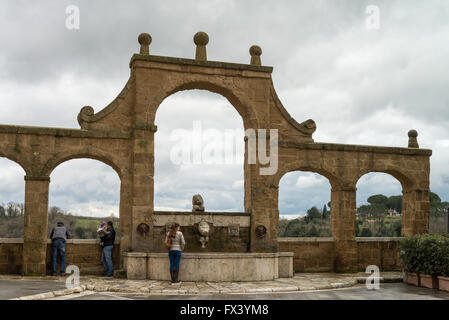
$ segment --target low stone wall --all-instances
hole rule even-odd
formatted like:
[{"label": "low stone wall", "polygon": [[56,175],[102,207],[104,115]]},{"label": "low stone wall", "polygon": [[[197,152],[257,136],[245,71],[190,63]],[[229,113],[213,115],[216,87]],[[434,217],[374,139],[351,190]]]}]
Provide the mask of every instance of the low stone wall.
[{"label": "low stone wall", "polygon": [[379,266],[380,270],[389,271],[400,271],[402,268],[399,256],[399,245],[400,237],[394,237],[384,238],[378,237],[380,238],[357,238],[358,254],[358,269],[361,271],[365,271],[368,265],[374,265]]},{"label": "low stone wall", "polygon": [[[214,282],[231,281],[253,281],[272,280],[282,277],[293,277],[293,253],[183,253],[180,266],[180,273],[183,281],[210,281]],[[170,280],[169,265],[169,261],[167,253],[147,253],[131,252],[124,254],[125,267],[128,279],[133,279]]]},{"label": "low stone wall", "polygon": [[[330,272],[334,270],[334,242],[332,238],[278,238],[279,252],[294,252],[293,265],[294,272]],[[358,269],[363,272],[368,265],[378,265],[382,271],[392,271],[401,270],[401,266],[399,256],[398,243],[401,238],[357,238],[358,256]],[[79,266],[82,274],[100,274],[104,271],[100,260],[101,254],[101,249],[98,240],[90,239],[85,240],[75,239],[71,239],[67,241],[67,265],[74,264]],[[20,274],[22,266],[22,257],[23,239],[8,239],[0,238],[0,274]],[[117,242],[113,252],[113,259],[115,267],[118,268],[119,262],[119,243]],[[47,248],[47,271],[50,272],[50,241]]]},{"label": "low stone wall", "polygon": [[18,239],[14,239],[0,238],[0,274],[21,274],[22,264],[23,238]]},{"label": "low stone wall", "polygon": [[295,272],[329,272],[333,270],[334,239],[330,238],[278,238],[279,251],[284,252],[294,252],[293,267]]},{"label": "low stone wall", "polygon": [[[333,238],[278,238],[279,251],[294,252],[294,258],[293,263],[295,272],[332,272],[334,269],[334,242]],[[401,270],[401,264],[399,258],[399,251],[398,247],[401,237],[389,237],[385,238],[356,238],[358,253],[358,267],[359,271],[365,271],[368,265],[376,265],[383,271],[397,271]]]},{"label": "low stone wall", "polygon": [[[104,268],[101,260],[102,248],[100,245],[100,240],[92,239],[69,239],[66,243],[66,265],[75,265],[79,267],[81,274],[87,274],[100,275],[104,273]],[[117,241],[113,249],[112,258],[115,270],[119,267],[119,242]],[[48,239],[47,250],[47,272],[51,273],[51,241]]]},{"label": "low stone wall", "polygon": [[[81,274],[102,274],[104,270],[101,260],[101,249],[99,240],[91,239],[69,239],[66,243],[66,265],[77,265],[80,269]],[[22,258],[23,240],[22,238],[14,239],[0,238],[0,274],[20,274],[22,267]],[[115,268],[119,268],[119,242],[117,241],[112,254],[113,261]],[[51,241],[48,239],[47,250],[47,273],[51,273]]]}]

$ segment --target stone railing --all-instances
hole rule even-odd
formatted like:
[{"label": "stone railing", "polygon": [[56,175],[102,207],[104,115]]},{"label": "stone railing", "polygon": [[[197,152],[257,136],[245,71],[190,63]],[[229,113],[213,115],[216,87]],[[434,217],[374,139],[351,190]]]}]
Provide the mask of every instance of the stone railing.
[{"label": "stone railing", "polygon": [[[334,255],[335,251],[334,244],[334,239],[331,237],[321,237],[299,238],[287,237],[289,238],[278,238],[279,251],[294,252],[294,268],[295,272],[332,272],[334,268]],[[399,257],[399,241],[403,238],[399,237],[356,237],[358,255],[357,264],[359,271],[364,271],[368,265],[375,265],[384,271],[390,271],[401,270],[401,265]]]}]

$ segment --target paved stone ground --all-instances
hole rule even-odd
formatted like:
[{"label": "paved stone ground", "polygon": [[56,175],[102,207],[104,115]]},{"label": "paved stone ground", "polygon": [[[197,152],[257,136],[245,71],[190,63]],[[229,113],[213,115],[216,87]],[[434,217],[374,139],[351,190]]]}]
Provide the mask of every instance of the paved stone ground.
[{"label": "paved stone ground", "polygon": [[[143,280],[136,280],[116,279],[96,277],[86,277],[82,279],[81,284],[85,286],[87,290],[101,292],[137,293],[152,294],[215,294],[260,293],[283,292],[318,290],[341,288],[353,286],[360,282],[365,282],[367,274],[363,273],[347,274],[323,273],[301,273],[292,278],[283,278],[271,281],[243,282],[181,282],[181,284],[172,284],[167,281]],[[402,281],[402,274],[397,272],[385,272],[381,274],[381,282],[398,282]]]},{"label": "paved stone ground", "polygon": [[[80,286],[72,289],[65,289],[65,279],[50,277],[28,278],[1,276],[0,281],[6,284],[0,286],[0,298],[5,299],[15,298],[26,299],[48,299],[87,291],[91,292],[163,295],[211,295],[218,294],[222,296],[228,294],[251,294],[322,290],[351,287],[365,282],[367,274],[363,273],[347,274],[323,273],[300,273],[291,278],[284,278],[271,281],[245,282],[183,282],[179,284],[172,284],[167,281],[143,280],[132,280],[90,276],[81,276],[80,281]],[[382,272],[380,282],[402,282],[402,276],[400,272]]]},{"label": "paved stone ground", "polygon": [[15,298],[23,296],[30,296],[38,294],[42,294],[53,291],[61,290],[66,288],[64,281],[54,280],[30,279],[26,279],[24,280],[20,278],[12,279],[0,279],[0,300],[3,300]]},{"label": "paved stone ground", "polygon": [[53,298],[50,300],[153,300],[250,300],[449,300],[449,293],[441,291],[411,286],[403,283],[382,283],[379,290],[367,290],[365,286],[361,284],[349,288],[333,289],[314,291],[300,291],[284,293],[235,294],[188,295],[164,295],[123,293],[86,291],[78,294]]}]

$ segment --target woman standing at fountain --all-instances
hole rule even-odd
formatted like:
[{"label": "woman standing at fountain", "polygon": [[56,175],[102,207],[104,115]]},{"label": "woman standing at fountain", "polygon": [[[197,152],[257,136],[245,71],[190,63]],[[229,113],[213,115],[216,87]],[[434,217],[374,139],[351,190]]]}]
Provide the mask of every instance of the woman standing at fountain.
[{"label": "woman standing at fountain", "polygon": [[178,278],[179,274],[179,267],[181,258],[185,245],[185,241],[182,232],[178,230],[180,229],[180,225],[176,222],[171,225],[171,229],[167,234],[165,241],[166,246],[169,250],[170,267],[170,271],[171,279],[172,283],[178,283],[180,282]]}]

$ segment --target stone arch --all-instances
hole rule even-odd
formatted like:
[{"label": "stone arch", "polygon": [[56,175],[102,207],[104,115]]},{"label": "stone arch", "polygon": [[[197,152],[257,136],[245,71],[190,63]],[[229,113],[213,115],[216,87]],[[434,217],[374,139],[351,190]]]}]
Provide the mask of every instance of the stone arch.
[{"label": "stone arch", "polygon": [[20,166],[26,175],[30,173],[30,171],[23,161],[19,160],[19,158],[15,156],[3,153],[0,150],[0,158],[5,158],[15,163]]},{"label": "stone arch", "polygon": [[258,121],[255,111],[251,108],[238,97],[231,88],[211,81],[199,80],[186,80],[181,83],[178,83],[170,88],[170,87],[158,96],[153,102],[154,112],[150,115],[152,123],[154,123],[157,111],[159,107],[166,98],[178,92],[188,90],[204,90],[221,95],[226,98],[239,114],[243,120],[244,128],[246,129],[254,127],[256,129]]},{"label": "stone arch", "polygon": [[65,162],[76,159],[91,159],[99,161],[111,167],[118,175],[120,180],[122,180],[123,174],[122,170],[119,165],[114,162],[109,154],[97,150],[94,152],[85,152],[79,153],[67,152],[60,154],[56,155],[47,162],[42,170],[43,176],[50,176],[56,167]]},{"label": "stone arch", "polygon": [[[320,204],[322,205],[323,203],[327,205],[329,200],[331,201],[332,188],[332,184],[329,178],[323,174],[314,169],[313,171],[303,167],[299,170],[291,170],[283,174],[278,183],[278,186],[276,194],[276,207],[278,212],[279,218],[282,213],[280,208],[281,182],[283,178],[287,178],[287,175],[297,173],[310,173],[316,176],[317,175],[327,183],[318,187],[321,191],[327,190],[328,194],[328,199]],[[324,231],[330,233],[328,235],[315,235],[318,237],[332,237],[332,229],[330,224],[323,227],[323,225],[314,226],[314,228],[318,227],[318,230],[320,234]],[[317,202],[313,202],[313,206],[320,210],[322,207],[319,206]],[[290,187],[281,194],[285,194],[285,191],[290,190],[290,191],[295,190],[294,187]],[[298,185],[302,184],[301,183],[302,177],[298,177]],[[300,202],[297,196],[295,195],[296,203]],[[303,235],[299,235],[300,238],[307,237]],[[304,196],[301,200],[305,200]],[[309,203],[309,206],[306,208],[311,208]],[[299,193],[294,194],[301,194],[301,192],[297,192]]]},{"label": "stone arch", "polygon": [[[247,165],[243,159],[246,152],[244,136],[244,128],[241,115],[236,112],[236,108],[222,95],[211,90],[193,89],[176,90],[162,101],[155,118],[159,126],[158,131],[154,133],[154,166],[153,177],[154,191],[153,206],[156,211],[164,211],[166,207],[182,211],[187,209],[187,205],[191,206],[191,197],[199,192],[205,200],[207,210],[215,211],[244,212],[245,187],[243,183],[237,188],[231,187],[233,182],[251,179],[244,174]],[[202,128],[203,132],[211,129],[217,131],[225,137],[227,129],[238,133],[232,136],[232,158],[238,161],[223,164],[224,168],[218,163],[212,162],[190,163],[201,171],[195,173],[188,170],[177,171],[180,166],[169,161],[170,164],[162,162],[170,153],[168,146],[177,146],[168,141],[162,142],[170,136],[171,130],[181,129],[190,132],[192,123],[198,120],[207,122]],[[164,182],[171,181],[176,177],[177,183],[176,193],[177,192],[179,203],[166,202],[169,191],[159,192],[164,189]],[[212,183],[213,187],[205,188],[208,183],[208,177],[202,173],[214,170],[216,177]],[[223,160],[226,155],[225,144],[214,144],[214,146],[220,145],[219,158]],[[171,122],[174,114],[183,115],[178,119],[183,119],[175,127]],[[193,106],[190,110],[183,106],[183,100],[170,100],[187,98]],[[228,203],[220,202],[219,199],[233,199]],[[204,150],[205,142],[200,150],[200,155]],[[216,110],[222,116],[217,116]],[[222,122],[222,117],[228,120]],[[192,149],[191,155],[195,154]],[[173,101],[178,102],[172,105]],[[170,176],[173,172],[175,176]]]},{"label": "stone arch", "polygon": [[[365,175],[369,173],[384,173],[389,175],[395,178],[401,184],[402,188],[402,205],[401,232],[402,236],[409,236],[415,233],[414,231],[409,231],[415,229],[415,214],[416,208],[414,208],[413,190],[415,186],[415,182],[406,175],[406,174],[395,169],[372,169],[360,171],[356,177],[354,186],[356,186],[359,180]],[[427,228],[428,226],[428,220],[427,222]]]},{"label": "stone arch", "polygon": [[[305,165],[303,161],[294,161],[283,166],[279,168],[278,172],[273,176],[272,180],[271,185],[276,187],[275,204],[275,210],[277,210],[279,216],[279,183],[283,176],[288,173],[296,171],[307,172],[311,172],[316,173],[324,177],[328,180],[331,187],[331,195],[333,190],[337,190],[341,189],[343,184],[341,181],[342,180],[329,171],[325,169],[320,167],[316,167],[309,165]],[[330,233],[333,234],[332,228]],[[332,196],[331,201],[332,203]]]},{"label": "stone arch", "polygon": [[406,174],[394,169],[366,169],[368,170],[363,170],[359,171],[357,175],[354,177],[352,186],[356,186],[361,177],[369,173],[383,173],[391,175],[401,183],[403,193],[407,192],[413,189],[413,188],[415,184],[413,180],[409,178]]},{"label": "stone arch", "polygon": [[280,181],[285,174],[295,171],[312,172],[319,174],[327,178],[330,184],[332,189],[339,189],[344,185],[340,178],[335,175],[329,171],[323,168],[319,168],[312,166],[303,164],[302,161],[296,161],[291,163],[290,163],[279,168],[278,172],[273,176],[272,181],[272,185],[278,187]]}]

